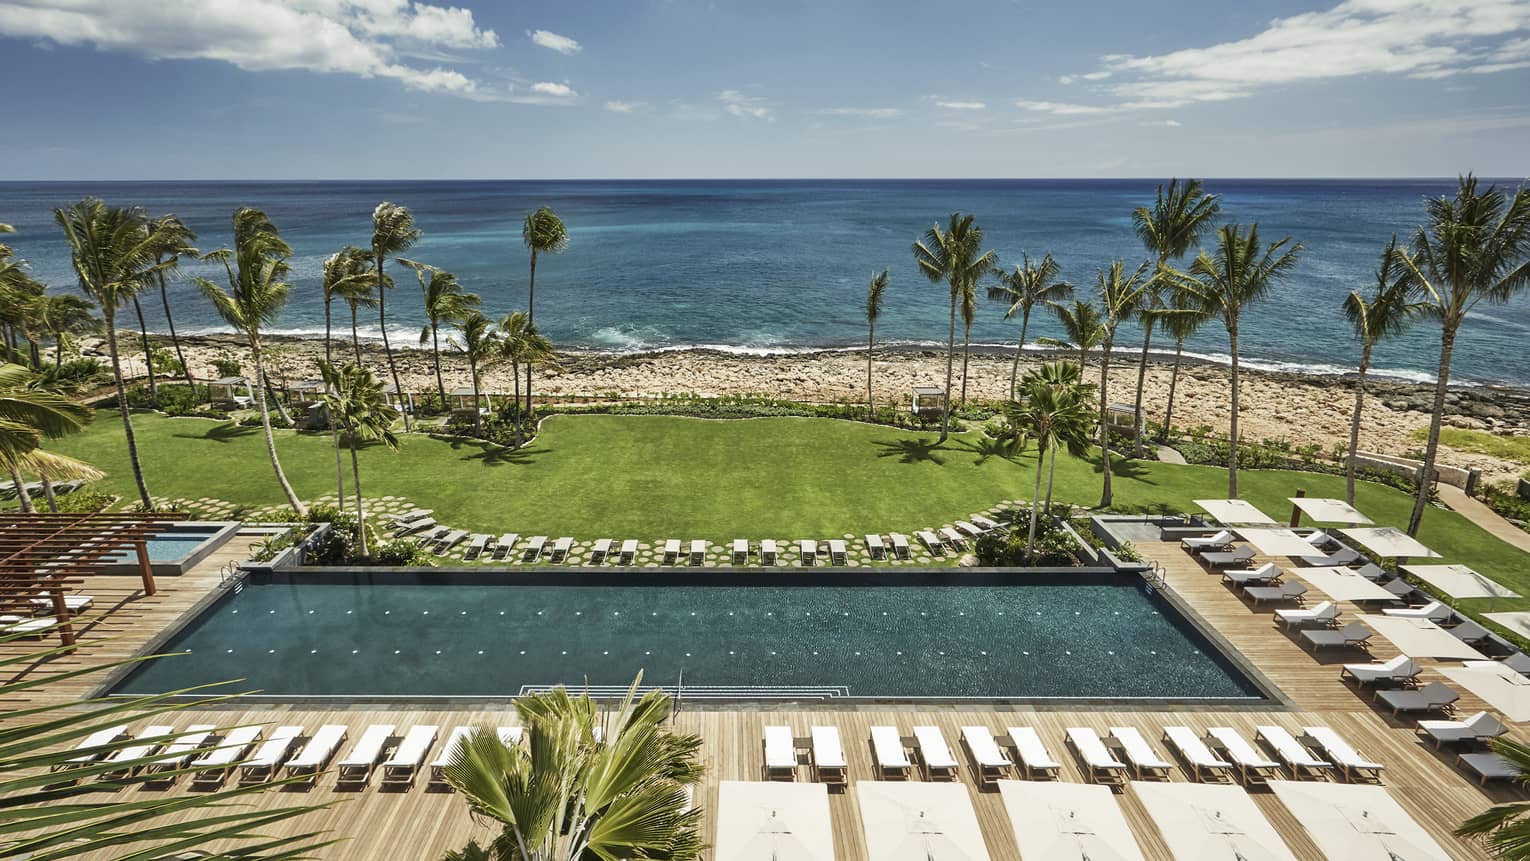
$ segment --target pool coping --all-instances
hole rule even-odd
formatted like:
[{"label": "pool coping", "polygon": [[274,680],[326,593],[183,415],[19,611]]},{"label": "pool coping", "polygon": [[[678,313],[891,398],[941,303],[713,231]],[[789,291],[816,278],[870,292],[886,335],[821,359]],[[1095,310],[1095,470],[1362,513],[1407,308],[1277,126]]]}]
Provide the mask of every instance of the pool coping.
[{"label": "pool coping", "polygon": [[[151,561],[150,568],[154,576],[182,576],[225,545],[244,527],[239,521],[173,521],[164,524],[164,532],[184,531],[186,527],[217,527],[189,553],[176,559]],[[100,573],[114,575],[135,575],[140,572],[136,558],[128,561],[103,564],[98,566]]]}]

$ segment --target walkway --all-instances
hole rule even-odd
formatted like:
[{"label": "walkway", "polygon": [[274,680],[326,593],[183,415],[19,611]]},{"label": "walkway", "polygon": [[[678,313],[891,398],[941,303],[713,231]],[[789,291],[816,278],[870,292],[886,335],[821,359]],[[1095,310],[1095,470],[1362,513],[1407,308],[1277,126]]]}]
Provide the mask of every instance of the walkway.
[{"label": "walkway", "polygon": [[1438,487],[1439,499],[1452,509],[1497,538],[1525,552],[1530,552],[1530,534],[1509,522],[1482,502],[1466,495],[1462,489],[1441,483]]}]

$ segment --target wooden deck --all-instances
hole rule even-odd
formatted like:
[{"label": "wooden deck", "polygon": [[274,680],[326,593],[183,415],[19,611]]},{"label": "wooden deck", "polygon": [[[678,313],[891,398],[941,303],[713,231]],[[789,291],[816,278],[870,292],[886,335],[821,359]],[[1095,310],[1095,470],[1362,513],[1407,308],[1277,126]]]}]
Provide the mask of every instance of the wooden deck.
[{"label": "wooden deck", "polygon": [[[1387,765],[1383,784],[1455,859],[1487,859],[1480,847],[1451,836],[1451,828],[1494,803],[1525,798],[1518,790],[1501,785],[1481,790],[1453,765],[1453,757],[1419,741],[1409,722],[1390,718],[1337,678],[1340,662],[1367,660],[1362,654],[1312,655],[1273,625],[1269,609],[1256,612],[1173,544],[1138,546],[1167,569],[1167,585],[1282,691],[1291,707],[1144,709],[1122,706],[1065,709],[968,707],[852,708],[839,707],[733,708],[687,706],[674,720],[679,731],[699,733],[706,740],[701,753],[708,776],[696,797],[703,810],[715,805],[719,780],[760,780],[763,726],[784,723],[801,739],[814,724],[838,726],[850,761],[850,782],[874,779],[868,741],[871,725],[894,725],[907,737],[915,725],[937,725],[965,764],[962,781],[968,788],[993,860],[1020,861],[999,793],[978,790],[959,742],[961,725],[983,725],[1002,738],[1007,725],[1034,725],[1056,758],[1065,763],[1063,781],[1082,781],[1079,765],[1064,741],[1067,726],[1088,726],[1104,734],[1112,726],[1136,726],[1166,755],[1170,749],[1159,741],[1165,725],[1232,726],[1252,738],[1255,725],[1271,722],[1294,730],[1307,725],[1331,725],[1366,755]],[[265,807],[338,801],[330,810],[275,826],[290,833],[326,828],[345,840],[328,857],[433,860],[471,838],[488,839],[491,831],[471,820],[462,801],[449,791],[427,791],[423,779],[407,791],[384,791],[376,780],[361,792],[338,792],[330,775],[311,790],[261,792],[252,803]],[[217,567],[244,549],[237,542],[187,576],[161,579],[161,594],[145,600],[131,577],[100,578],[89,590],[113,609],[85,633],[79,654],[33,671],[48,672],[127,656],[218,585]],[[353,739],[370,723],[439,725],[443,736],[460,724],[502,725],[517,722],[510,707],[468,710],[278,705],[237,710],[197,710],[196,721],[228,726],[250,723],[348,724]],[[867,859],[855,792],[830,792],[837,858],[846,861]],[[1256,789],[1250,794],[1300,859],[1322,858],[1301,827],[1270,792]],[[1117,794],[1147,858],[1171,861],[1164,843],[1130,788]],[[91,684],[71,682],[48,696],[78,697]],[[1373,656],[1383,660],[1395,652],[1378,636]],[[184,790],[123,789],[122,797]],[[1473,712],[1482,705],[1466,695],[1457,711]],[[805,763],[798,779],[810,778]]]}]

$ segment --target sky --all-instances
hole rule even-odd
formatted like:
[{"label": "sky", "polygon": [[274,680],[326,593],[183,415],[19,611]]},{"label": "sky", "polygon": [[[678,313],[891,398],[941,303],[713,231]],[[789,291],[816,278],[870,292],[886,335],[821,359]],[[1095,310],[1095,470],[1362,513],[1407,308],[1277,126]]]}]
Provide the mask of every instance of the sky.
[{"label": "sky", "polygon": [[0,0],[0,80],[8,115],[0,127],[0,179],[244,179],[1014,177],[1232,177],[1523,176],[1530,172],[1530,0],[1377,0],[1246,2],[1219,0],[985,0],[573,0],[555,5],[478,0],[457,4],[403,0]]}]

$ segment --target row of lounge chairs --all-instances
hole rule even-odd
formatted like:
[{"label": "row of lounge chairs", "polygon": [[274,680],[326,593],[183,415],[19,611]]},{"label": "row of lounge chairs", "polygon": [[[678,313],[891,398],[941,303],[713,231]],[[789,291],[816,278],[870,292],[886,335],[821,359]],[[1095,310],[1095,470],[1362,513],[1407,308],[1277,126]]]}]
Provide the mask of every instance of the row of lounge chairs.
[{"label": "row of lounge chairs", "polygon": [[[39,638],[51,631],[59,623],[54,614],[54,606],[51,598],[41,597],[30,599],[28,606],[35,615],[27,616],[12,613],[0,614],[0,635]],[[83,594],[65,594],[63,598],[67,613],[72,616],[81,614],[94,606],[94,596]]]}]

